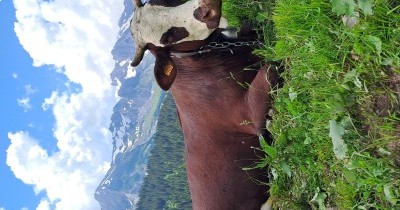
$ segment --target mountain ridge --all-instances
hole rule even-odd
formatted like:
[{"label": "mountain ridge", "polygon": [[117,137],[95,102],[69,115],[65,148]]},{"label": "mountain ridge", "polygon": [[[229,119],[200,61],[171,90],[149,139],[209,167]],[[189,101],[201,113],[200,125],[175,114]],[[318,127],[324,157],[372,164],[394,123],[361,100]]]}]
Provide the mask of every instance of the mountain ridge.
[{"label": "mountain ridge", "polygon": [[124,0],[125,8],[119,21],[120,32],[114,47],[111,53],[115,62],[114,68],[110,75],[112,85],[118,87],[118,95],[120,99],[114,107],[109,129],[112,134],[113,144],[111,162],[110,168],[96,190],[94,195],[103,210],[117,210],[134,209],[139,198],[138,196],[146,171],[147,163],[153,143],[153,136],[156,130],[157,119],[160,108],[165,95],[157,85],[153,78],[152,72],[154,67],[154,57],[150,54],[146,54],[139,66],[135,68],[130,67],[131,58],[134,54],[134,45],[129,26],[133,11],[133,5],[131,0]]}]

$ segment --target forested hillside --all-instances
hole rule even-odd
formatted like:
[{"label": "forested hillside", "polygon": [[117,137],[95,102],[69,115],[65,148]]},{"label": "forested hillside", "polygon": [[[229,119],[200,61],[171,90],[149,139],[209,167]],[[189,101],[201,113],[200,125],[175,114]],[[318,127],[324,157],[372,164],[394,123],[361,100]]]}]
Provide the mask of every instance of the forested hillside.
[{"label": "forested hillside", "polygon": [[182,210],[187,209],[191,209],[191,203],[186,174],[184,159],[184,145],[183,136],[177,117],[175,104],[171,95],[167,94],[166,98],[160,112],[154,143],[154,147],[151,153],[148,165],[147,174],[139,194],[140,199],[137,205],[137,210],[173,209],[177,209]]}]

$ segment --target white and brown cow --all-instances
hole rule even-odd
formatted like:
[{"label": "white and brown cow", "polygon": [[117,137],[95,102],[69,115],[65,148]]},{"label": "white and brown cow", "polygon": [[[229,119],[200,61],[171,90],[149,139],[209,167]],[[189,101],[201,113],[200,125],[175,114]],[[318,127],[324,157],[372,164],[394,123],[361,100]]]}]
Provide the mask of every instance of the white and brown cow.
[{"label": "white and brown cow", "polygon": [[136,52],[132,65],[137,66],[142,59],[145,50],[150,50],[156,58],[154,71],[156,80],[162,89],[171,91],[176,103],[185,141],[185,152],[188,181],[194,209],[199,210],[259,210],[268,197],[268,186],[258,184],[257,180],[268,183],[268,177],[264,170],[252,170],[246,171],[241,168],[253,165],[262,156],[254,148],[259,147],[258,134],[268,137],[265,125],[267,118],[266,114],[271,107],[271,99],[269,92],[278,84],[278,74],[266,65],[261,65],[262,59],[252,53],[253,46],[235,46],[208,51],[200,54],[199,48],[212,42],[223,43],[223,42],[250,43],[257,38],[251,30],[241,30],[238,37],[233,40],[223,35],[223,29],[217,27],[226,24],[221,15],[221,0],[191,0],[184,3],[177,1],[151,0],[145,5],[137,0],[133,2],[136,7],[135,13],[131,22],[131,29],[136,45]]},{"label": "white and brown cow", "polygon": [[[131,21],[131,29],[135,43],[136,54],[132,63],[133,66],[138,65],[141,60],[146,49],[146,45],[150,43],[155,45],[161,47],[186,41],[201,40],[205,39],[219,26],[221,18],[221,1],[205,0],[199,2],[196,0],[192,0],[185,3],[178,0],[167,1],[163,0],[151,0],[144,6],[140,0],[135,0],[134,3],[136,9],[133,17]],[[226,27],[226,20],[222,19],[221,27]]]}]

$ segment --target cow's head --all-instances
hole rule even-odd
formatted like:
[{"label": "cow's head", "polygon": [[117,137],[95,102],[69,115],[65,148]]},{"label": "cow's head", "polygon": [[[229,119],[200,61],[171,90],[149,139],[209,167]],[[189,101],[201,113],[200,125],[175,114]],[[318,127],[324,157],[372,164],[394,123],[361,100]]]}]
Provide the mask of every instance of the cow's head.
[{"label": "cow's head", "polygon": [[[191,0],[186,2],[179,0],[150,0],[147,4],[143,4],[140,0],[134,0],[135,12],[131,22],[130,28],[135,42],[135,55],[131,65],[136,66],[140,63],[143,58],[144,52],[148,49],[149,45],[159,48],[169,47],[175,44],[188,41],[203,40],[207,38],[218,26],[226,26],[226,20],[221,21],[221,0]],[[161,49],[157,54],[152,50],[156,57],[155,75],[158,83],[164,90],[169,89],[176,75],[176,68],[169,56],[170,55]]]}]

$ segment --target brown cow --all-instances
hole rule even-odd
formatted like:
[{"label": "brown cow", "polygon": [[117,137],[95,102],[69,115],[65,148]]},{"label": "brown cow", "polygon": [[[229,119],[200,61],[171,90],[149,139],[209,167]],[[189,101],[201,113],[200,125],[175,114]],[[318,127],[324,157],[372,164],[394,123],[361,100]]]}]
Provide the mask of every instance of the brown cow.
[{"label": "brown cow", "polygon": [[[220,24],[221,3],[208,4],[202,0],[194,0],[183,3],[167,3],[162,0],[153,0],[143,6],[140,1],[135,1],[136,11],[131,24],[131,30],[136,42],[136,54],[133,62],[134,66],[139,64],[146,49],[150,50],[156,58],[154,71],[156,80],[162,89],[170,90],[176,102],[179,116],[185,139],[186,163],[189,184],[194,210],[247,210],[260,209],[262,205],[268,198],[268,186],[258,184],[257,180],[268,182],[268,177],[264,170],[252,170],[246,171],[241,168],[251,166],[259,159],[260,155],[253,147],[259,147],[258,134],[268,136],[265,126],[267,118],[266,114],[271,107],[271,98],[268,94],[277,83],[278,76],[275,70],[265,65],[261,66],[262,59],[252,53],[255,43],[256,35],[249,30],[242,29],[237,38],[228,37],[224,35],[226,31],[222,29],[213,29]],[[224,46],[217,48],[209,47],[212,42],[223,43],[230,46]],[[177,16],[176,12],[185,9],[183,16]],[[202,9],[201,5],[210,5]]]}]

